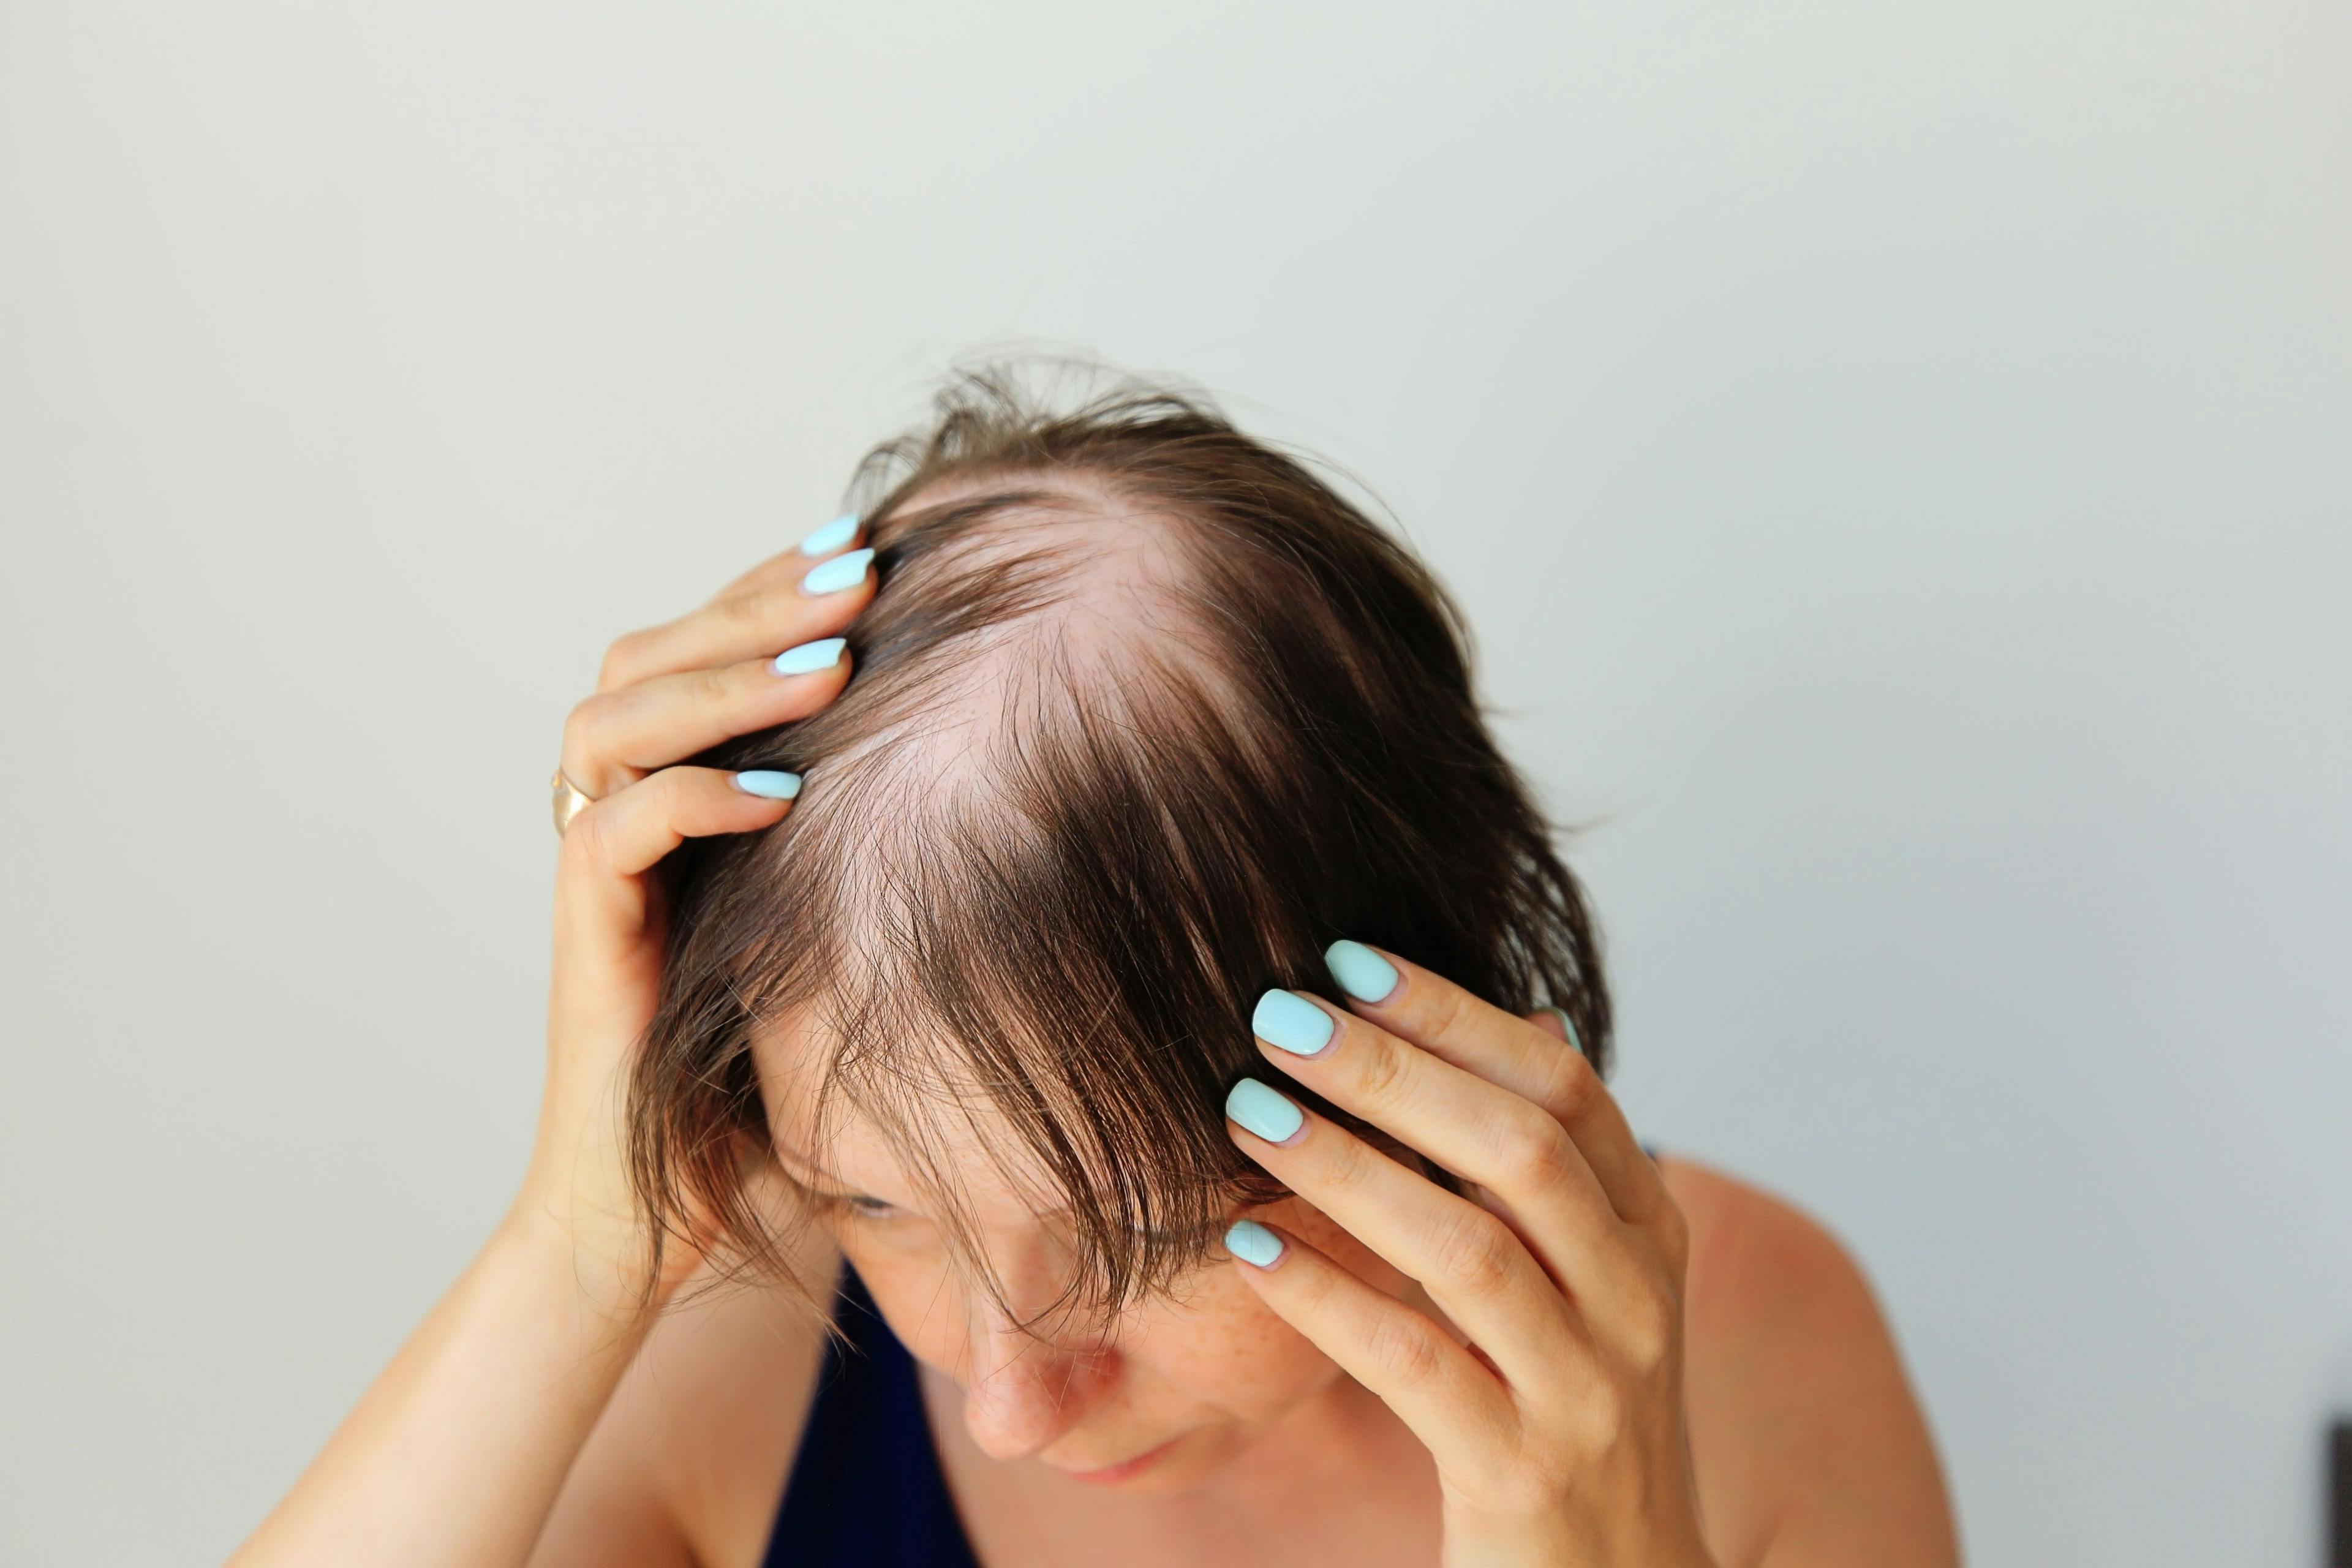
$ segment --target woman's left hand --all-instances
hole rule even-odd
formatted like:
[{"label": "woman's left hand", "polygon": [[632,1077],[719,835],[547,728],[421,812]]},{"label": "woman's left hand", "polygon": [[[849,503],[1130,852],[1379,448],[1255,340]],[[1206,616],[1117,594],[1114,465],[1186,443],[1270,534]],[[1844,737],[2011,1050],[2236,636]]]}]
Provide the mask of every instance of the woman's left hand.
[{"label": "woman's left hand", "polygon": [[1683,1294],[1687,1240],[1685,1219],[1618,1107],[1580,1052],[1542,1026],[1493,1007],[1434,974],[1351,942],[1328,955],[1355,1016],[1290,992],[1268,992],[1253,1021],[1262,1052],[1285,1073],[1474,1185],[1460,1197],[1257,1081],[1245,1079],[1226,1101],[1234,1142],[1299,1196],[1420,1286],[1462,1336],[1293,1237],[1245,1220],[1227,1238],[1245,1277],[1272,1309],[1393,1410],[1433,1456],[1444,1493],[1444,1562],[1452,1568],[1560,1563],[1703,1568],[1712,1563],[1701,1538],[1683,1409]]}]

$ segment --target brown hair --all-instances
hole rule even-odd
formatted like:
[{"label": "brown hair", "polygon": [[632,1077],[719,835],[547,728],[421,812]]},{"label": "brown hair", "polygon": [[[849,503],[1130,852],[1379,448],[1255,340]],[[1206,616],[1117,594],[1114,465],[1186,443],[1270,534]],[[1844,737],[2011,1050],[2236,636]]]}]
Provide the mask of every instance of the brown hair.
[{"label": "brown hair", "polygon": [[751,1047],[761,1026],[793,1013],[824,1043],[821,1104],[854,1106],[887,1130],[952,1238],[968,1238],[938,1120],[986,1105],[1011,1121],[1026,1167],[1048,1173],[1038,1210],[1065,1210],[1077,1261],[1068,1299],[1112,1309],[1198,1261],[1233,1204],[1278,1194],[1223,1131],[1223,1094],[1260,1062],[1250,1038],[1249,1010],[1269,985],[1333,995],[1320,950],[1343,936],[1392,949],[1512,1011],[1558,1005],[1596,1066],[1606,1066],[1611,1015],[1588,908],[1539,812],[1481,722],[1460,615],[1420,562],[1298,458],[1244,435],[1202,397],[1125,384],[1058,412],[1003,370],[962,374],[940,395],[935,423],[870,453],[853,489],[877,554],[877,596],[849,634],[856,675],[839,701],[816,716],[722,745],[701,761],[804,773],[794,813],[763,834],[691,841],[673,857],[670,952],[660,1005],[636,1067],[631,1108],[635,1180],[660,1234],[679,1235],[687,1214],[710,1215],[740,1261],[782,1256],[744,1186],[744,1159],[771,1137]]}]

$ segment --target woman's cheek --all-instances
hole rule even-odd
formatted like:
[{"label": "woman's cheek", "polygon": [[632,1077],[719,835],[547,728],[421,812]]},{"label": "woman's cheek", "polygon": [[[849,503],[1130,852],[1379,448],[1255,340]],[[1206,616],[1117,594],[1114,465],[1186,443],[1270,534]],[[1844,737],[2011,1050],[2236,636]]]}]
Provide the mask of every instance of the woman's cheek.
[{"label": "woman's cheek", "polygon": [[1170,1380],[1209,1403],[1244,1418],[1268,1418],[1326,1386],[1339,1374],[1336,1364],[1266,1306],[1230,1266],[1225,1266],[1181,1320],[1180,1331],[1161,1345],[1138,1345],[1136,1354],[1151,1359]]},{"label": "woman's cheek", "polygon": [[[1241,1299],[1245,1321],[1231,1330],[1230,1339],[1236,1360],[1233,1373],[1269,1391],[1283,1390],[1291,1401],[1315,1392],[1340,1375],[1338,1365],[1266,1306],[1241,1277],[1239,1268],[1229,1265],[1223,1270],[1231,1288]],[[1340,1266],[1385,1293],[1406,1299],[1417,1290],[1414,1282],[1303,1199],[1292,1197],[1258,1211],[1263,1217],[1319,1250]]]},{"label": "woman's cheek", "polygon": [[[1218,1261],[1191,1280],[1174,1303],[1140,1308],[1120,1340],[1124,1352],[1170,1384],[1207,1403],[1250,1420],[1266,1418],[1326,1387],[1339,1375],[1337,1365],[1263,1302],[1234,1265]],[[1315,1246],[1383,1290],[1402,1295],[1412,1283],[1303,1201],[1293,1198],[1253,1212]]]}]

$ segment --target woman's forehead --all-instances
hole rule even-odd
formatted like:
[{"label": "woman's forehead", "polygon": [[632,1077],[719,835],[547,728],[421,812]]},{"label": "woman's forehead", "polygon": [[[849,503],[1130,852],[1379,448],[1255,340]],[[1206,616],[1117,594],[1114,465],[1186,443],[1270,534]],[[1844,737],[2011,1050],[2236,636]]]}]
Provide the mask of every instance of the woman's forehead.
[{"label": "woman's forehead", "polygon": [[887,1118],[844,1089],[832,1074],[833,1045],[803,1010],[754,1031],[751,1048],[773,1147],[793,1174],[831,1191],[876,1197],[900,1206],[920,1208],[924,1189],[940,1177],[952,1182],[958,1201],[982,1225],[1032,1215],[1051,1183],[1009,1117],[978,1092],[956,1093],[942,1083],[896,1097]]}]

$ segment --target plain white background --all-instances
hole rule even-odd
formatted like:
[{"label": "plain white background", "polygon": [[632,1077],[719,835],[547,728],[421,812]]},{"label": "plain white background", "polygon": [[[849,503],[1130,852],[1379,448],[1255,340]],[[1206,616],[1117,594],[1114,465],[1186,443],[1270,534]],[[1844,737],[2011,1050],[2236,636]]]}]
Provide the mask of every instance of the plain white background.
[{"label": "plain white background", "polygon": [[0,4],[0,703],[6,855],[1,879],[0,1557],[28,1564],[215,1561],[260,1517],[484,1235],[520,1172],[536,1102],[551,848],[544,789],[561,720],[615,633],[677,612],[828,515],[860,449],[916,414],[933,374],[970,349],[1038,341],[1204,382],[1254,427],[1323,450],[1384,498],[1469,607],[1505,737],[1580,838],[1622,995],[1623,1090],[1646,1134],[1794,1195],[1857,1248],[1888,1301],[1946,1450],[1973,1557],[1985,1563],[2298,1564],[2317,1561],[2321,1426],[2352,1394],[2351,921],[2352,17],[2319,0],[1382,5],[121,5]]}]

